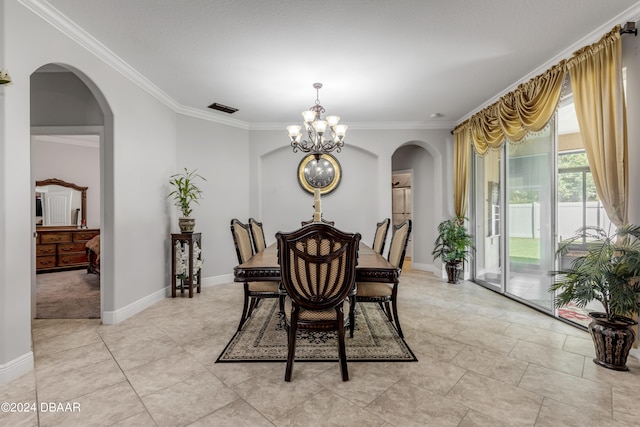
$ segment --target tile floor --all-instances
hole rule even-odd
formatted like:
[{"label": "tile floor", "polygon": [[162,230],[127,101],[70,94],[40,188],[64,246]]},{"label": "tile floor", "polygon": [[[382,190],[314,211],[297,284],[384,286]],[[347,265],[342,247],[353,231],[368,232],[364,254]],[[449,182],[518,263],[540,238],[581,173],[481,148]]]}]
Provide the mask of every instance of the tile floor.
[{"label": "tile floor", "polygon": [[235,284],[208,287],[193,298],[169,298],[116,326],[102,326],[98,320],[38,320],[32,323],[36,370],[0,388],[0,402],[36,403],[37,409],[48,404],[80,404],[80,412],[42,411],[38,413],[0,413],[0,426],[82,426],[103,425],[136,426],[315,426],[338,425],[379,426],[506,426],[513,425],[558,426],[592,426],[639,425],[640,421],[640,361],[629,358],[630,372],[613,372],[591,363],[593,348],[587,333],[468,282],[453,286],[427,272],[403,271],[399,305],[407,341],[419,359],[419,363],[349,363],[350,382],[341,382],[337,363],[296,363],[292,383],[284,383],[284,363],[222,364],[213,363],[235,331],[241,308],[241,287]]}]

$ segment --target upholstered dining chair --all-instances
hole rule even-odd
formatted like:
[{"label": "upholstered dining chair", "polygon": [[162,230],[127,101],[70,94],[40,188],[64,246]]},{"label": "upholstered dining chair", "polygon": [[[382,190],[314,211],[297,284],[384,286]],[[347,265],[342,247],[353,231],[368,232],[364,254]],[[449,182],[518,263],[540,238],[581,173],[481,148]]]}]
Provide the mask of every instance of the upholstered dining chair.
[{"label": "upholstered dining chair", "polygon": [[373,242],[372,249],[379,254],[383,254],[384,249],[386,241],[387,234],[389,227],[391,219],[387,218],[377,224]]},{"label": "upholstered dining chair", "polygon": [[[281,291],[279,282],[272,281],[245,282],[243,285],[244,289],[244,299],[243,310],[238,329],[241,330],[244,324],[258,304],[259,300],[263,298],[280,298],[281,311],[282,311],[284,302],[284,297]],[[251,240],[249,225],[245,224],[234,218],[231,222],[230,226],[239,263],[241,264],[247,261],[254,255]]]},{"label": "upholstered dining chair", "polygon": [[[335,222],[333,221],[326,220],[323,218],[322,217],[320,222],[323,223],[333,226],[335,225]],[[301,221],[301,225],[304,226],[314,223],[316,222],[312,219],[312,220]]]},{"label": "upholstered dining chair", "polygon": [[285,381],[291,381],[296,345],[297,329],[326,330],[336,330],[338,338],[338,350],[340,366],[343,382],[349,379],[346,359],[345,338],[345,324],[348,325],[350,310],[349,299],[354,287],[358,248],[361,237],[359,233],[346,233],[324,223],[315,223],[290,233],[277,233],[278,253],[282,281],[286,291],[285,306],[285,316],[288,332],[288,352],[285,376]]},{"label": "upholstered dining chair", "polygon": [[[398,314],[397,303],[398,283],[372,282],[358,282],[356,285],[357,289],[355,298],[358,303],[366,303],[371,302],[378,303],[385,313],[390,322],[394,323],[399,336],[404,337],[400,324]],[[401,271],[412,226],[411,220],[406,220],[399,224],[393,227],[391,241],[387,261],[401,272]],[[353,326],[350,330],[353,337]],[[355,318],[352,314],[351,318]]]},{"label": "upholstered dining chair", "polygon": [[254,254],[263,251],[266,247],[266,245],[263,228],[263,223],[259,222],[253,218],[249,218],[249,223],[253,246]]}]

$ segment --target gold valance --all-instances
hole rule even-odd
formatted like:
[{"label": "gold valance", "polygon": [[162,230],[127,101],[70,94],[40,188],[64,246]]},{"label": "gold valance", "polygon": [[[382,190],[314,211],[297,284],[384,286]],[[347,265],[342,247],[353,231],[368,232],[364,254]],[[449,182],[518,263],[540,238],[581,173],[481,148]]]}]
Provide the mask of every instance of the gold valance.
[{"label": "gold valance", "polygon": [[561,95],[563,83],[566,72],[566,60],[559,63],[544,73],[518,86],[515,90],[504,95],[498,101],[475,114],[469,119],[456,127],[454,134],[468,126],[473,145],[478,154],[484,155],[489,148],[498,149],[506,139],[515,142],[521,141],[530,131],[536,132],[544,128],[554,113]]}]

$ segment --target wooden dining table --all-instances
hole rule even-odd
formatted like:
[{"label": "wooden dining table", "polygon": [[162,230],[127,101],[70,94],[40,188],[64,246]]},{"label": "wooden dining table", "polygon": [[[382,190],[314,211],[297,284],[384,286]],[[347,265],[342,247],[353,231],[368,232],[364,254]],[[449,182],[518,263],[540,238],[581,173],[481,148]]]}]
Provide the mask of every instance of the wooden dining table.
[{"label": "wooden dining table", "polygon": [[[280,266],[278,262],[277,242],[266,247],[263,251],[257,253],[247,261],[234,267],[234,281],[239,282],[264,281],[280,281]],[[360,242],[359,246],[356,270],[356,282],[373,282],[398,283],[400,275],[400,269],[393,266],[386,259],[364,243]]]}]

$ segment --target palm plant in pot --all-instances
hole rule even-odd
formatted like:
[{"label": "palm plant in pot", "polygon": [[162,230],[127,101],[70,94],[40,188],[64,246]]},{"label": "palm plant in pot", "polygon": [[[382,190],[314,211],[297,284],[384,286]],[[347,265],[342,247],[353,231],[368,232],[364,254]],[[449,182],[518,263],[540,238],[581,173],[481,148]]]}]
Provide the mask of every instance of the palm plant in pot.
[{"label": "palm plant in pot", "polygon": [[184,167],[184,172],[172,175],[168,183],[174,188],[167,197],[173,198],[175,206],[181,211],[183,217],[179,218],[179,226],[182,233],[192,233],[195,227],[195,219],[190,217],[192,210],[191,203],[199,204],[199,201],[202,197],[202,190],[197,186],[195,181],[198,179],[207,180],[195,172],[198,170],[190,171]]},{"label": "palm plant in pot", "polygon": [[592,360],[597,364],[613,370],[627,370],[626,361],[636,336],[632,328],[637,322],[632,316],[637,317],[640,307],[640,226],[624,225],[611,234],[598,227],[584,227],[573,237],[562,242],[556,254],[562,255],[576,248],[576,244],[584,244],[583,248],[568,268],[550,273],[556,278],[549,290],[556,293],[555,302],[559,308],[573,302],[579,307],[585,307],[593,301],[599,301],[605,312],[590,312],[591,322],[587,328],[594,342],[596,357]]},{"label": "palm plant in pot", "polygon": [[473,242],[473,236],[469,234],[465,226],[465,217],[458,216],[441,222],[438,226],[438,235],[436,239],[432,253],[434,260],[440,258],[445,265],[449,283],[458,284],[464,261],[467,261],[474,247]]}]

